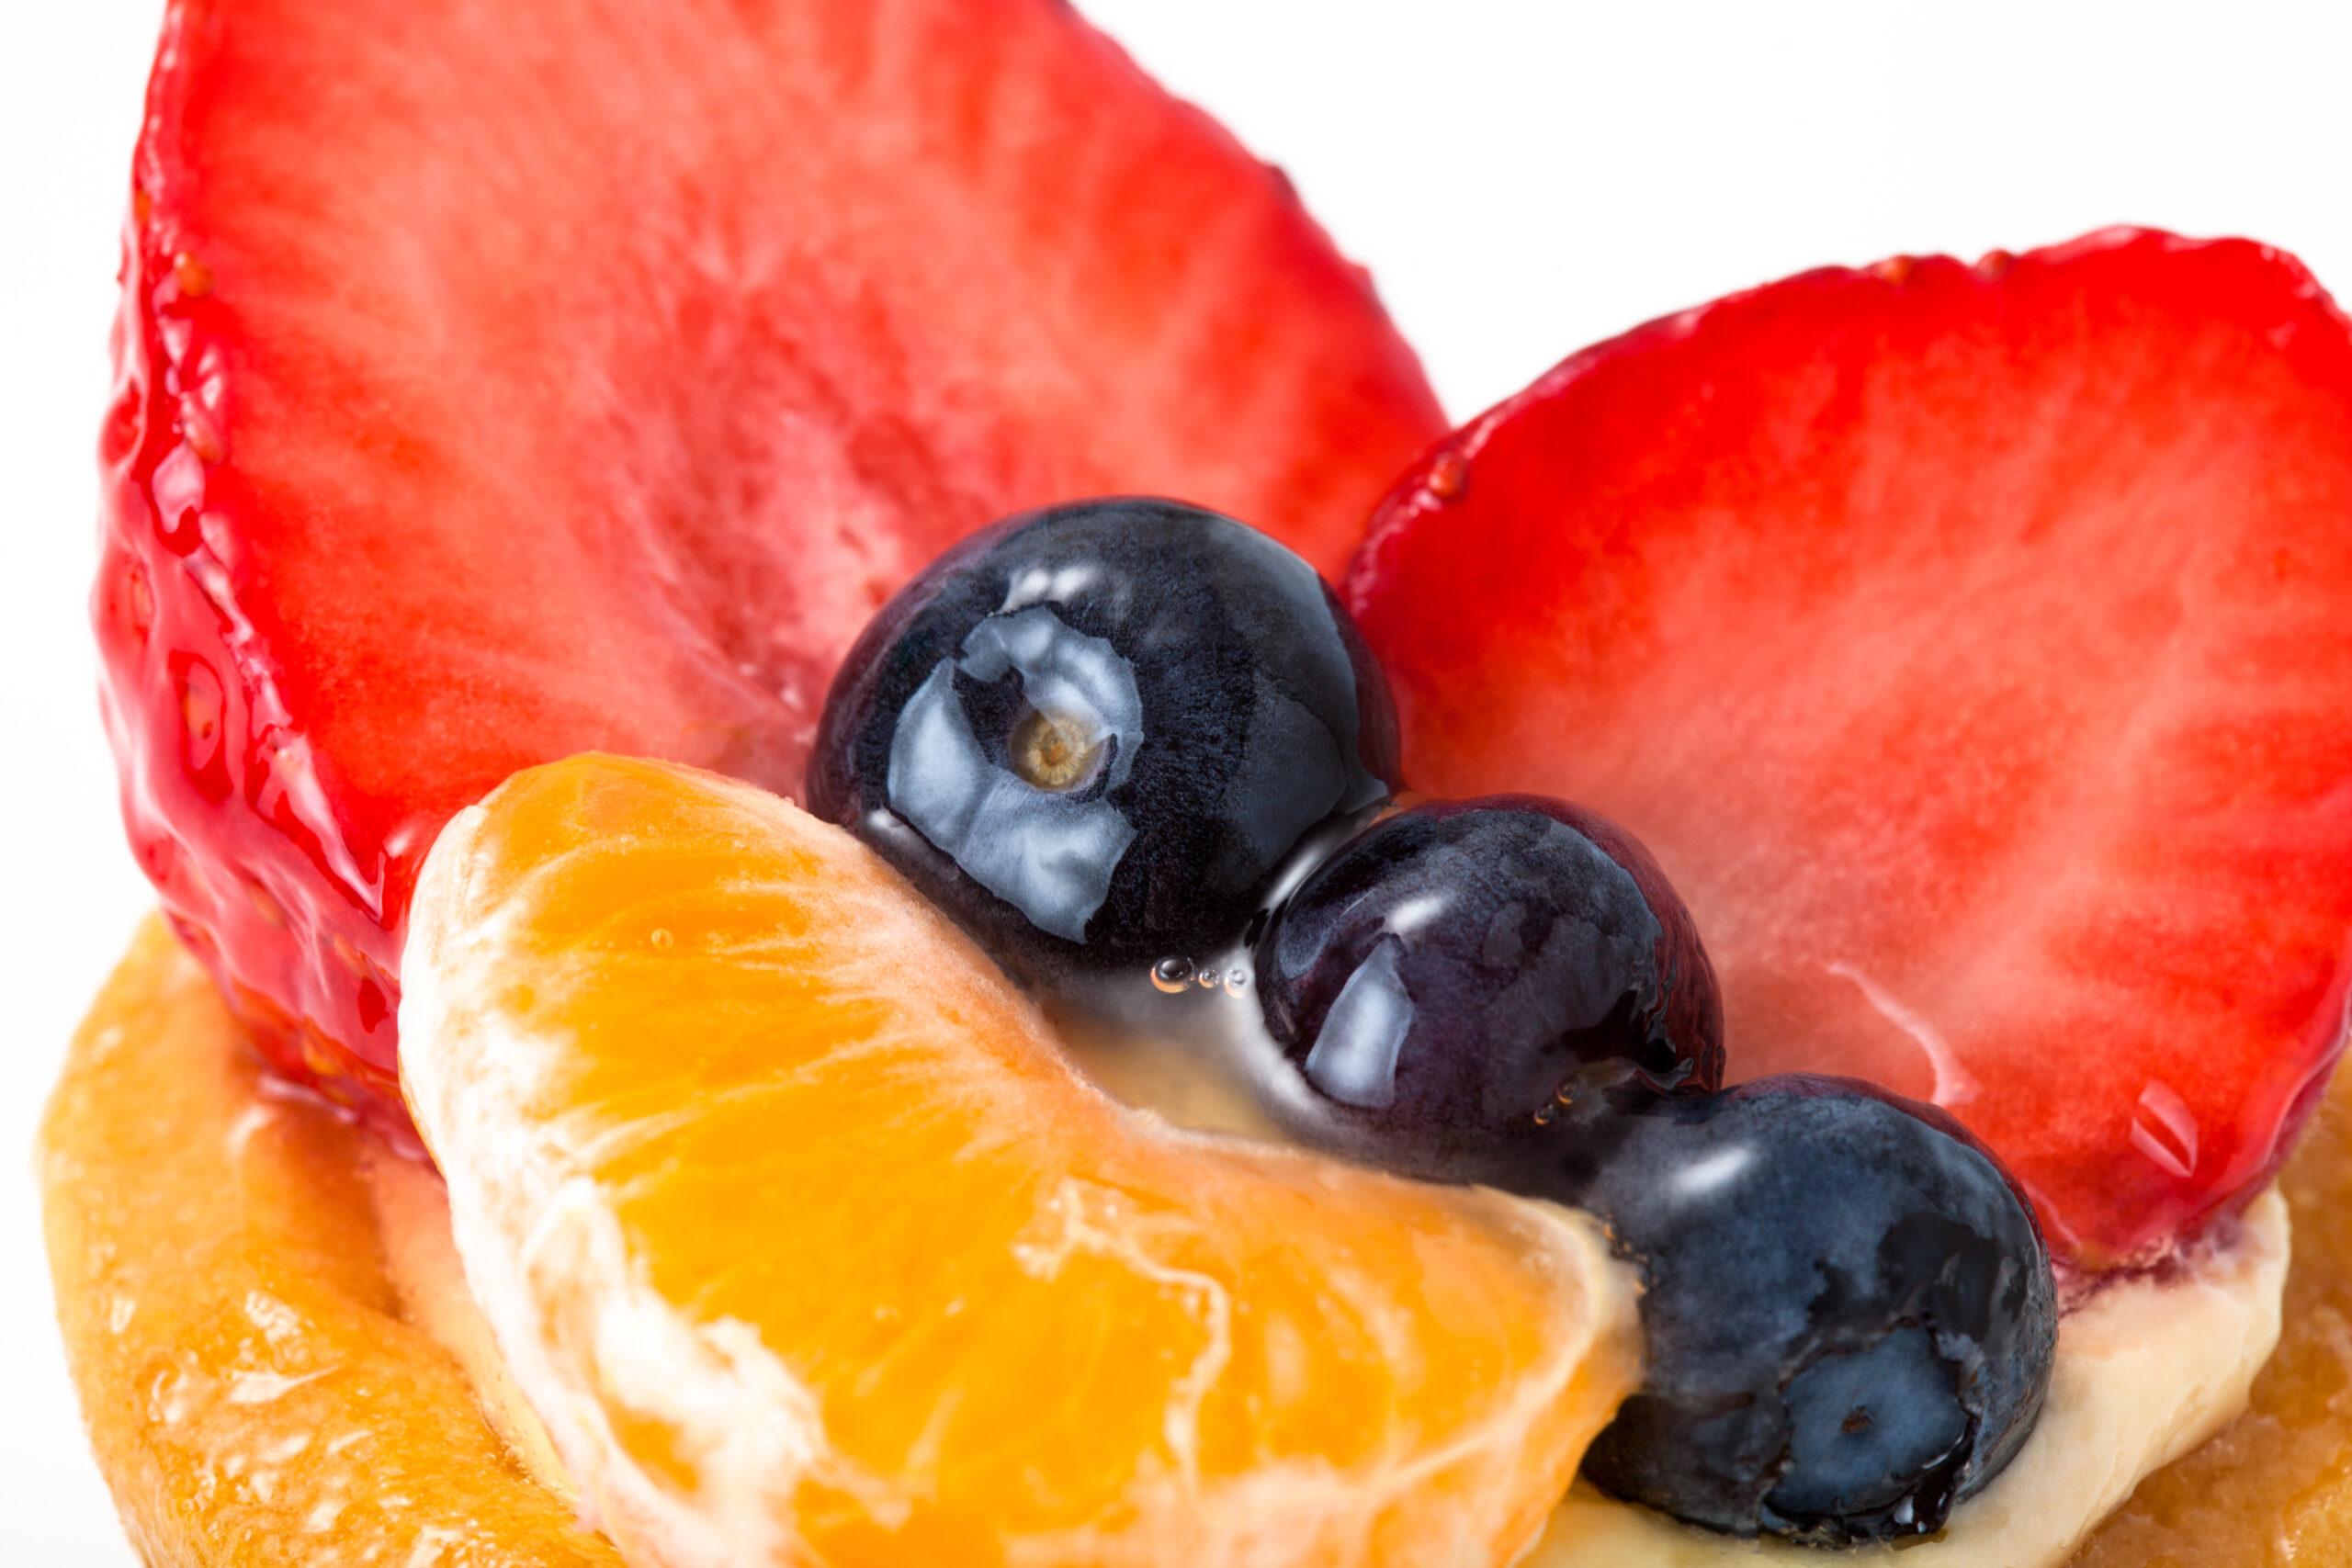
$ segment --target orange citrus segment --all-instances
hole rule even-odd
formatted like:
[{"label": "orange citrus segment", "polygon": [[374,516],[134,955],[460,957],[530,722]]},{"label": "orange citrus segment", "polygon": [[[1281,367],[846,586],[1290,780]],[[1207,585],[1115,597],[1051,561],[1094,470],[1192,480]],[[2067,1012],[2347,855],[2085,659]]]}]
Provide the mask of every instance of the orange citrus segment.
[{"label": "orange citrus segment", "polygon": [[1504,1563],[1527,1546],[1638,1368],[1631,1282],[1583,1217],[1478,1190],[1419,1187],[1295,1153],[1182,1134],[1107,1100],[1067,1066],[1040,1018],[962,935],[851,837],[751,786],[664,765],[590,756],[519,774],[444,832],[420,885],[406,958],[402,1070],[413,1111],[447,1174],[459,1252],[511,1366],[614,1539],[639,1563]]},{"label": "orange citrus segment", "polygon": [[79,1032],[43,1125],[40,1166],[59,1318],[91,1441],[141,1560],[156,1568],[619,1568],[613,1545],[576,1527],[571,1506],[540,1484],[487,1422],[467,1371],[408,1312],[391,1274],[369,1165],[398,1158],[315,1098],[271,1085],[209,979],[155,920],[148,922]]}]

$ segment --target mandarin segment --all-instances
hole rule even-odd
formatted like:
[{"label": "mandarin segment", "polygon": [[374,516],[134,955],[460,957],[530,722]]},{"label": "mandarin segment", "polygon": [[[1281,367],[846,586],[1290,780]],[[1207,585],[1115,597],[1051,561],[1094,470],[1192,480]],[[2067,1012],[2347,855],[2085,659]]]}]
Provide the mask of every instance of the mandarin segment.
[{"label": "mandarin segment", "polygon": [[1063,1062],[1042,1020],[960,933],[854,839],[756,789],[664,765],[589,757],[520,774],[445,833],[420,885],[403,1016],[409,1102],[445,1168],[467,1270],[516,1376],[632,1562],[1501,1563],[1525,1547],[1637,1370],[1630,1280],[1582,1217],[1474,1190],[1421,1187],[1296,1154],[1175,1133],[1101,1096]]},{"label": "mandarin segment", "polygon": [[92,1443],[135,1547],[153,1568],[247,1568],[439,1563],[448,1568],[618,1568],[612,1545],[578,1527],[566,1502],[540,1485],[487,1425],[465,1371],[424,1329],[407,1321],[384,1258],[366,1165],[382,1155],[371,1138],[309,1097],[267,1086],[254,1055],[200,969],[151,920],[99,998],[78,1036],[43,1127],[40,1162],[49,1246],[64,1340]]}]

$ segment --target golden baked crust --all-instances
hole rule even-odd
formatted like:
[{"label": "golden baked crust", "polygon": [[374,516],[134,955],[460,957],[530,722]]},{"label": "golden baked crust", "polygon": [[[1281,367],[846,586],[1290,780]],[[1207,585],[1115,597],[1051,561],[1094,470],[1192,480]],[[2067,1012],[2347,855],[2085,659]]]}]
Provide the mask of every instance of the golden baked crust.
[{"label": "golden baked crust", "polygon": [[[536,1483],[483,1417],[465,1372],[435,1339],[402,1318],[362,1166],[366,1139],[319,1103],[269,1093],[208,980],[152,920],[105,988],[76,1038],[43,1127],[41,1170],[59,1315],[93,1445],[135,1544],[152,1565],[238,1565],[406,1562],[421,1540],[441,1542],[444,1564],[616,1568],[611,1544],[574,1525],[569,1505]],[[2352,1078],[2335,1087],[2282,1180],[2296,1227],[2284,1337],[2245,1416],[2207,1446],[2147,1480],[2075,1561],[2076,1568],[2211,1568],[2352,1561]]]},{"label": "golden baked crust", "polygon": [[149,921],[78,1032],[44,1122],[40,1158],[48,1242],[65,1345],[92,1444],[135,1546],[153,1568],[433,1562],[478,1568],[618,1568],[610,1543],[575,1525],[570,1506],[534,1481],[485,1421],[463,1371],[435,1339],[402,1319],[360,1163],[366,1140],[322,1103],[269,1092],[210,983],[153,919]]}]

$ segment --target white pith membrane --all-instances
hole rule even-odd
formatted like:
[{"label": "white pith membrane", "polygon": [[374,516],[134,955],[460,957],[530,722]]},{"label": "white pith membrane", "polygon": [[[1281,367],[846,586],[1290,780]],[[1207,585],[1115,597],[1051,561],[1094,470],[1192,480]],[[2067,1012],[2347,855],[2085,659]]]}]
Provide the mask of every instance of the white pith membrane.
[{"label": "white pith membrane", "polygon": [[[785,1561],[772,1495],[782,1496],[829,1459],[815,1400],[741,1324],[686,1325],[667,1306],[631,1261],[617,1222],[586,1180],[554,1178],[536,1149],[483,1133],[497,1115],[478,1080],[455,1092],[436,1076],[433,1052],[408,1052],[403,1082],[412,1103],[447,1109],[444,1143],[511,1156],[450,1167],[449,1224],[469,1292],[487,1323],[506,1369],[543,1426],[579,1496],[582,1522],[606,1532],[630,1562],[662,1564]],[[406,972],[401,1019],[415,1042],[459,1029],[471,1035],[475,1057],[509,1066],[507,1089],[517,1099],[529,1094],[548,1045],[498,1026],[495,1011],[446,999],[442,982],[455,954],[441,953],[442,964],[413,964]],[[628,1461],[604,1402],[581,1389],[546,1348],[549,1340],[585,1355],[587,1377],[628,1408],[717,1436],[704,1449],[680,1456],[695,1468],[708,1506],[688,1508]],[[534,1282],[569,1273],[601,1284],[585,1302],[559,1286],[544,1293]],[[496,921],[451,937],[479,953],[496,949]],[[537,1216],[519,1246],[505,1233],[501,1210]],[[549,1322],[547,1295],[574,1295],[571,1323]],[[473,807],[445,828],[442,843],[454,843],[481,815]],[[429,926],[421,882],[412,928]],[[830,1479],[854,1494],[864,1478],[838,1473]],[[472,994],[462,979],[449,990],[459,999]]]},{"label": "white pith membrane", "polygon": [[[436,1079],[435,1052],[404,1052],[411,1102],[434,1104],[445,1128],[474,1124],[457,1143],[513,1156],[455,1173],[447,1211],[430,1176],[378,1179],[390,1261],[413,1315],[458,1354],[495,1426],[542,1483],[569,1496],[641,1568],[796,1561],[777,1518],[796,1483],[814,1474],[857,1499],[882,1523],[908,1506],[890,1486],[831,1450],[816,1398],[741,1322],[688,1323],[647,1284],[593,1179],[550,1179],[545,1156],[480,1134],[497,1116],[472,1078],[462,1094]],[[1903,1544],[1920,1568],[2059,1568],[2143,1478],[2206,1440],[2245,1408],[2252,1381],[2277,1344],[2289,1250],[2287,1206],[2274,1187],[2221,1237],[2154,1274],[2121,1280],[2090,1295],[2063,1319],[2050,1397],[2030,1443],[1984,1493],[1958,1507],[1941,1536]],[[1833,1562],[1851,1554],[1718,1536],[1609,1498],[1579,1482],[1522,1560],[1531,1568],[1697,1568],[1759,1556]],[[468,1057],[500,1061],[519,1097],[548,1044],[485,1024],[486,973],[469,974],[458,950],[494,951],[494,928],[444,934],[431,963],[412,951],[401,1018],[403,1039],[418,1043],[448,1029],[469,1034]],[[600,1401],[544,1350],[549,1341],[585,1352],[590,1377],[623,1408],[673,1417],[678,1429],[718,1436],[684,1457],[699,1476],[691,1505],[628,1461]],[[1159,1092],[1200,1106],[1193,1124],[1266,1131],[1211,1085],[1169,1082]],[[598,1282],[570,1303],[572,1322],[550,1322],[537,1280],[551,1276]],[[1087,1241],[1082,1201],[1055,1236],[1039,1230],[1037,1268]],[[1277,1496],[1294,1497],[1314,1481],[1293,1471],[1265,1477]],[[1256,1562],[1261,1541],[1238,1535],[1218,1563]],[[518,1246],[499,1212],[537,1216]],[[1538,1221],[1540,1228],[1590,1243],[1589,1230]],[[444,842],[461,839],[478,811],[453,820]],[[428,886],[420,884],[415,930],[427,927]]]}]

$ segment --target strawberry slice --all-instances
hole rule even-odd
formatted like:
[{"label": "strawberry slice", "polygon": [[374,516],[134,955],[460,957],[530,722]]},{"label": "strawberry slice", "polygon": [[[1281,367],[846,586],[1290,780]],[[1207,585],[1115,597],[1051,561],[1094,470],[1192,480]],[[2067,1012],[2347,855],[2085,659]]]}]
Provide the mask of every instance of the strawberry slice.
[{"label": "strawberry slice", "polygon": [[1453,795],[1534,788],[1589,803],[1639,832],[1690,905],[1721,977],[1734,1077],[1804,1068],[1858,1075],[1946,1107],[1988,1142],[2030,1187],[2057,1250],[2093,1269],[2140,1260],[2243,1200],[2278,1164],[2343,1044],[2352,939],[2352,328],[2298,263],[2263,246],[2119,231],[2032,255],[1815,272],[1650,325],[1581,354],[1459,433],[1389,496],[1346,589],[1396,689],[1414,784]]},{"label": "strawberry slice", "polygon": [[96,617],[130,835],[170,913],[285,1068],[392,1095],[397,953],[413,877],[441,823],[517,767],[593,748],[688,761],[791,791],[835,660],[886,594],[956,536],[1005,512],[1093,492],[1169,492],[1250,518],[1335,570],[1385,483],[1444,427],[1414,358],[1283,180],[1054,0],[558,0],[508,6],[458,0],[180,0],[167,20],[136,166]]}]

